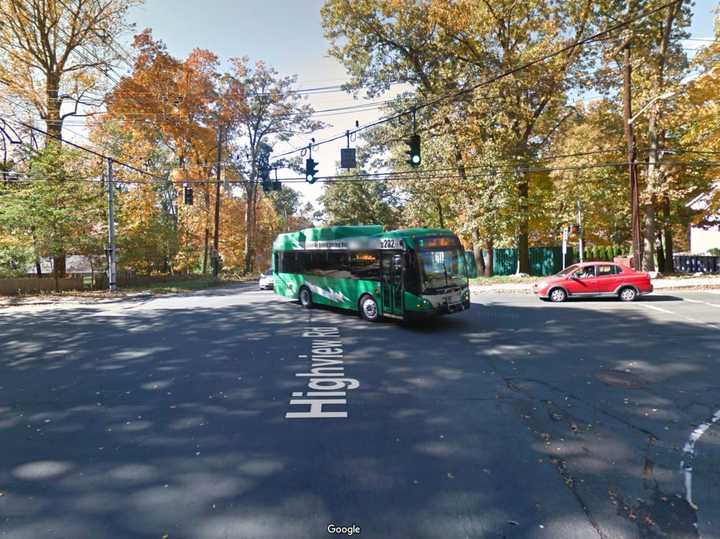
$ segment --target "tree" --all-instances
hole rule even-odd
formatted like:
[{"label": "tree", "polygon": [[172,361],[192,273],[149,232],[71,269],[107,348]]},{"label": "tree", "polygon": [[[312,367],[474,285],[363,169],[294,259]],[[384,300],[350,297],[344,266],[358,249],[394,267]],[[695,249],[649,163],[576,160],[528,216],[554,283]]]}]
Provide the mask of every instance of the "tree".
[{"label": "tree", "polygon": [[[146,162],[153,148],[162,148],[172,156],[171,160],[165,159],[164,169],[175,168],[172,180],[179,182],[190,180],[199,192],[194,207],[183,207],[180,215],[172,215],[173,221],[186,227],[182,269],[193,267],[199,252],[202,259],[202,271],[206,272],[214,192],[210,183],[197,183],[210,177],[216,161],[216,144],[218,93],[217,57],[209,51],[195,49],[183,62],[171,56],[162,41],[154,39],[149,29],[135,36],[133,47],[137,54],[131,75],[123,78],[107,97],[108,111],[99,128],[109,119],[114,120],[134,145],[129,147],[121,142],[126,155],[134,155]],[[162,195],[163,207],[168,211],[177,211],[175,202],[176,190],[169,184],[157,194]]]},{"label": "tree", "polygon": [[385,181],[360,181],[348,180],[328,184],[324,187],[324,191],[319,200],[323,207],[323,213],[324,221],[329,225],[381,224],[390,229],[396,228],[400,220],[400,204],[392,189]]},{"label": "tree", "polygon": [[260,61],[251,66],[247,58],[230,59],[231,71],[224,75],[221,102],[226,132],[237,137],[232,167],[240,178],[246,202],[245,227],[245,273],[253,272],[255,254],[256,210],[260,193],[258,189],[261,165],[267,165],[274,143],[289,141],[294,135],[319,129],[323,125],[311,119],[313,110],[293,88],[297,77],[282,77],[272,68]]},{"label": "tree", "polygon": [[[65,118],[82,114],[80,107],[84,105],[95,106],[101,104],[90,94],[102,87],[102,77],[120,58],[113,45],[120,35],[130,27],[126,21],[127,10],[140,2],[136,0],[109,0],[101,2],[93,0],[3,0],[0,5],[0,81],[9,92],[34,108],[47,125],[48,141],[62,139],[62,123]],[[69,103],[72,108],[63,113],[64,103]]]},{"label": "tree", "polygon": [[[32,246],[35,256],[57,256],[62,253],[86,250],[88,242],[94,241],[96,252],[100,251],[104,236],[104,193],[96,171],[89,166],[83,155],[76,151],[63,149],[58,145],[52,144],[32,157],[27,177],[28,181],[7,183],[0,188],[0,230],[28,247]],[[61,277],[63,273],[55,271],[55,279]]]},{"label": "tree", "polygon": [[[368,0],[363,2],[327,0],[322,10],[325,33],[332,43],[331,54],[343,62],[351,76],[353,87],[367,86],[371,92],[380,92],[396,81],[414,84],[421,101],[469,87],[474,83],[494,77],[587,35],[595,22],[591,1],[550,3],[539,0],[518,3],[510,0],[492,3],[478,0],[424,2]],[[505,159],[527,165],[533,161],[572,113],[565,108],[568,91],[582,86],[588,59],[584,49],[575,46],[563,54],[513,74],[480,91],[468,92],[449,102],[444,102],[427,113],[435,125],[441,126],[445,118],[450,119],[446,131],[458,144],[475,138],[475,148],[491,143]],[[526,167],[518,166],[514,173],[517,195],[517,245],[519,249],[520,271],[529,272],[530,177]],[[447,161],[460,169],[472,149],[457,145]],[[475,137],[462,136],[470,131]],[[490,93],[493,101],[484,100]]]}]

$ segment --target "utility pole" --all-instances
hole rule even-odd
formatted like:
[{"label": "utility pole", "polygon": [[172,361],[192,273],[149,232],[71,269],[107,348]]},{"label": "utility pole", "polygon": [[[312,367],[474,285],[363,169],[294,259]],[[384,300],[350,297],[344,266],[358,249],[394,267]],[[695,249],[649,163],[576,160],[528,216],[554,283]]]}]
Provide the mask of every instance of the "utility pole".
[{"label": "utility pole", "polygon": [[[631,120],[632,116],[632,92],[631,37],[629,33],[624,44],[623,89],[624,113],[624,125],[627,144],[627,154],[629,173],[631,212],[632,245],[633,251],[633,267],[637,270],[641,270],[642,256],[642,243],[640,223],[639,192],[636,161],[637,151],[633,127]],[[631,0],[627,1],[627,12],[629,18],[631,11]]]},{"label": "utility pole", "polygon": [[107,272],[108,278],[108,287],[111,292],[115,292],[117,288],[116,279],[117,274],[114,229],[114,193],[113,170],[113,162],[111,158],[107,158],[108,195],[108,246],[106,250],[108,262],[108,268]]},{"label": "utility pole", "polygon": [[579,198],[576,202],[577,220],[577,224],[579,255],[579,259],[580,263],[583,263],[584,252],[583,237],[584,232],[583,223],[583,215],[582,206]]},{"label": "utility pole", "polygon": [[213,245],[213,276],[217,277],[219,273],[219,237],[220,221],[221,191],[221,169],[222,147],[222,126],[218,126],[217,141],[217,152],[216,175],[216,193],[215,216],[215,223]]}]

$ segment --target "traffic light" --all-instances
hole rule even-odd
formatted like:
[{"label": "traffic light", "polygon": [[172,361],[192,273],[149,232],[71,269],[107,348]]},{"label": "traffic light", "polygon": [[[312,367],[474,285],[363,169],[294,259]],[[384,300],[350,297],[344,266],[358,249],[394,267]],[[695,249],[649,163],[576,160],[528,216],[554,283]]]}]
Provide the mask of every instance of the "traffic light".
[{"label": "traffic light", "polygon": [[272,183],[272,190],[277,191],[283,190],[282,189],[282,185],[280,181],[276,179]]},{"label": "traffic light", "polygon": [[318,163],[317,163],[311,158],[306,159],[306,167],[305,171],[306,177],[306,181],[311,184],[315,183],[317,174],[317,167]]},{"label": "traffic light", "polygon": [[414,134],[408,140],[407,138],[406,144],[410,147],[406,152],[409,157],[407,163],[413,167],[418,167],[421,163],[421,144],[420,135]]},{"label": "traffic light", "polygon": [[192,187],[186,186],[184,188],[184,201],[185,205],[193,205],[193,191]]}]

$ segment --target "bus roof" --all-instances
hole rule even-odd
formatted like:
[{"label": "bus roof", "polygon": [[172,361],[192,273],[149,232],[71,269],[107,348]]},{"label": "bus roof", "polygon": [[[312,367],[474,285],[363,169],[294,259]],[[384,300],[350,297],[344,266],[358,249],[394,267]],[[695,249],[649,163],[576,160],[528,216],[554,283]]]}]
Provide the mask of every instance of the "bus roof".
[{"label": "bus roof", "polygon": [[344,225],[336,226],[308,228],[300,231],[278,235],[273,245],[273,250],[285,250],[302,249],[306,242],[333,241],[349,239],[374,238],[392,238],[396,239],[429,236],[438,236],[455,235],[451,230],[434,228],[414,228],[386,231],[382,225]]}]

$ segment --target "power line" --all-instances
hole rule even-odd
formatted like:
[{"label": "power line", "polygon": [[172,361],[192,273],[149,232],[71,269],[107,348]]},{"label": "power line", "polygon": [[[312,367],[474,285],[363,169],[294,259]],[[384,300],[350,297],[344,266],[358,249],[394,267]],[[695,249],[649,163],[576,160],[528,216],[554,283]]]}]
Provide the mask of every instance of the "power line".
[{"label": "power line", "polygon": [[[351,135],[359,132],[413,113],[418,110],[429,107],[446,100],[453,99],[471,92],[533,66],[544,62],[561,54],[604,37],[635,22],[639,21],[682,1],[683,0],[672,0],[652,10],[636,15],[591,36],[577,40],[570,44],[543,56],[506,71],[463,89],[436,98],[417,105],[412,108],[381,119],[377,121],[350,131]],[[315,147],[342,139],[346,137],[346,133],[312,144]],[[271,156],[271,158],[278,159],[304,150],[306,148],[299,148],[282,154]]]},{"label": "power line", "polygon": [[57,135],[51,134],[46,131],[21,121],[14,120],[16,123],[26,128],[57,140],[63,143],[101,158],[105,160],[111,160],[115,163],[125,168],[153,178],[158,178],[156,175],[138,168],[122,161],[114,157],[103,154],[96,151],[72,142],[63,139]]}]

